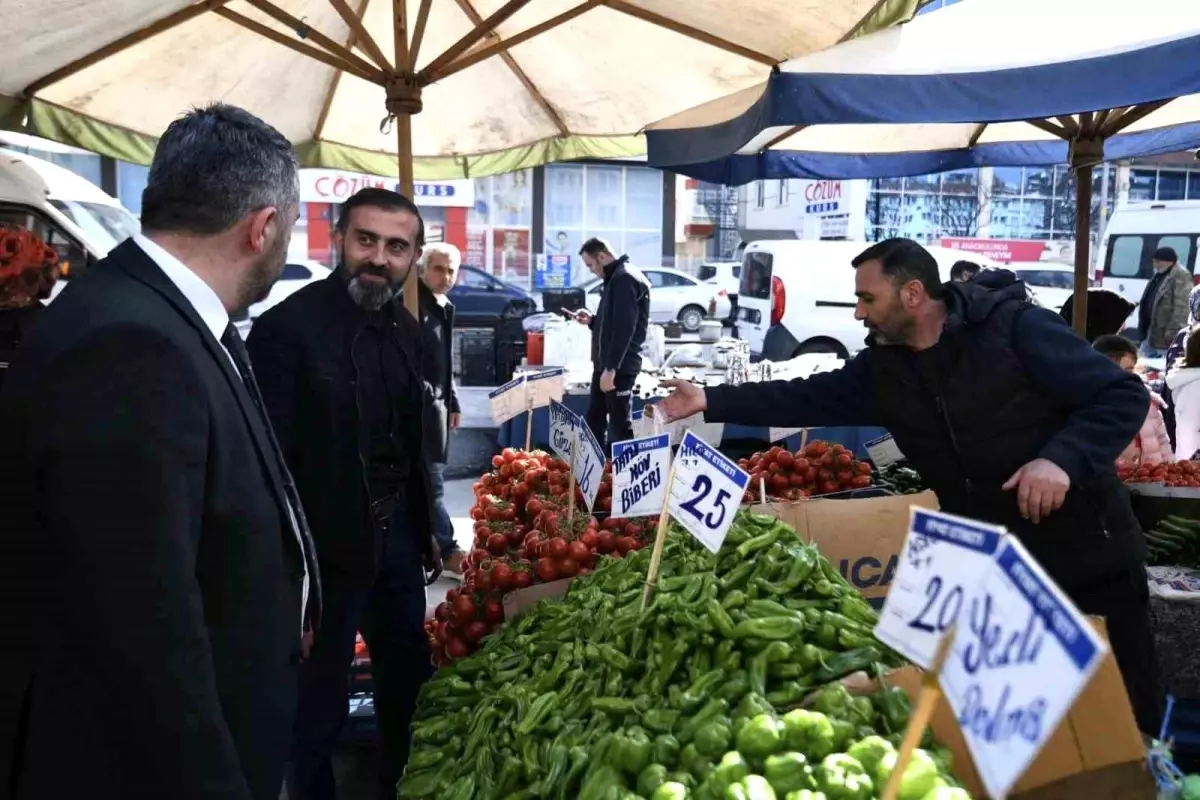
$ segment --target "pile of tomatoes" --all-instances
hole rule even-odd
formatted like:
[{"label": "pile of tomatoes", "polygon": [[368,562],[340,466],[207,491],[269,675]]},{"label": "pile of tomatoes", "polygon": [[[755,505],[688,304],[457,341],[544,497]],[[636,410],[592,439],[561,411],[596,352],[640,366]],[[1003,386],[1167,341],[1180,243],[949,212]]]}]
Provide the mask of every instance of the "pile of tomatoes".
[{"label": "pile of tomatoes", "polygon": [[1168,487],[1200,487],[1200,461],[1183,460],[1170,463],[1146,464],[1118,467],[1118,475],[1125,483],[1161,483]]},{"label": "pile of tomatoes", "polygon": [[[474,521],[474,548],[464,561],[463,585],[450,591],[426,626],[436,663],[443,664],[472,652],[483,638],[503,623],[503,597],[508,592],[589,572],[600,554],[621,557],[653,542],[658,518],[608,519],[601,522],[587,510],[577,487],[574,517],[567,502],[570,480],[568,463],[543,451],[526,451],[508,448],[493,458],[493,469],[472,487],[477,501],[469,513]],[[597,512],[604,513],[611,507],[611,463],[605,467],[596,500]]]},{"label": "pile of tomatoes", "polygon": [[872,482],[870,465],[855,458],[852,452],[843,446],[822,441],[814,441],[793,453],[777,445],[766,452],[757,452],[748,459],[739,460],[739,466],[750,474],[750,483],[744,499],[747,503],[762,501],[764,487],[766,500],[797,500],[802,498],[868,487]]}]

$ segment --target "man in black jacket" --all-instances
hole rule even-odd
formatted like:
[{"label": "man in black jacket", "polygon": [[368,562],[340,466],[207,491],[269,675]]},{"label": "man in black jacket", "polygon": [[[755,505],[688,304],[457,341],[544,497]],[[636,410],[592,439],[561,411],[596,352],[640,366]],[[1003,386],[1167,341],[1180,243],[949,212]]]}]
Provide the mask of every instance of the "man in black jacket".
[{"label": "man in black jacket", "polygon": [[357,630],[362,632],[370,653],[377,723],[381,739],[381,793],[392,798],[409,751],[409,726],[419,687],[432,671],[424,630],[426,568],[435,569],[430,479],[422,451],[423,382],[421,375],[421,328],[398,300],[402,284],[420,256],[424,225],[413,202],[394,192],[369,187],[345,202],[334,234],[341,261],[330,278],[305,287],[260,317],[252,329],[249,347],[271,417],[309,515],[325,585],[325,613],[310,654],[301,669],[298,714],[287,784],[290,800],[335,797],[331,757],[348,712],[348,674]]},{"label": "man in black jacket", "polygon": [[280,794],[293,723],[306,594],[309,621],[319,617],[319,584],[304,518],[262,409],[244,347],[228,315],[262,299],[282,270],[299,203],[296,153],[280,133],[241,109],[218,104],[180,117],[159,139],[143,197],[142,231],[64,289],[24,340],[0,398],[0,609],[7,610],[0,670],[0,798],[173,798],[196,800],[276,800]]},{"label": "man in black jacket", "polygon": [[606,448],[614,442],[632,438],[632,390],[642,365],[641,351],[648,327],[650,303],[650,285],[644,274],[628,263],[628,255],[615,258],[607,242],[592,237],[583,244],[580,253],[586,266],[605,283],[595,317],[581,311],[576,318],[588,325],[592,331],[592,350],[593,373],[587,423],[599,442]]},{"label": "man in black jacket", "polygon": [[936,260],[914,241],[896,238],[871,246],[852,262],[856,269],[857,317],[870,330],[869,345],[839,370],[804,379],[703,389],[676,381],[676,391],[656,407],[669,420],[704,411],[708,420],[779,426],[886,425],[902,451],[935,492],[944,511],[1003,525],[1015,534],[1084,612],[1106,616],[1110,638],[1142,731],[1157,736],[1162,706],[1149,627],[1144,538],[1131,509],[1128,492],[1116,476],[1114,461],[1140,429],[1149,400],[1144,385],[1080,339],[1053,311],[1029,304],[1024,285],[1007,271],[983,271],[972,282],[941,284]]},{"label": "man in black jacket", "polygon": [[464,555],[455,542],[452,523],[444,503],[444,472],[447,464],[450,432],[459,427],[460,411],[452,373],[452,338],[454,323],[454,307],[446,295],[454,285],[461,260],[461,253],[453,244],[435,243],[425,247],[421,262],[420,313],[424,339],[422,372],[426,394],[424,435],[426,456],[429,461],[434,497],[436,536],[445,569],[461,574]]}]

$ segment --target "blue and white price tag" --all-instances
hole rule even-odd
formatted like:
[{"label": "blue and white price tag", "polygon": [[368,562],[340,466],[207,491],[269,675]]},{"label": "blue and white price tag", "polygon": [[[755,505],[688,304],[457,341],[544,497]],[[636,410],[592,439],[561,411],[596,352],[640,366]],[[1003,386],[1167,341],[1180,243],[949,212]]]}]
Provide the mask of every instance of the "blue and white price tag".
[{"label": "blue and white price tag", "polygon": [[564,391],[564,370],[559,368],[526,374],[526,403],[528,408],[540,408],[548,405],[552,402],[561,402]]},{"label": "blue and white price tag", "polygon": [[905,456],[896,443],[892,434],[888,433],[883,436],[864,443],[864,447],[873,465],[879,470],[890,465],[904,460]]},{"label": "blue and white price tag", "polygon": [[583,495],[586,506],[590,510],[594,509],[595,503],[602,477],[606,459],[603,449],[588,426],[581,420],[576,429],[577,435],[577,443],[573,466],[576,482]]},{"label": "blue and white price tag", "polygon": [[1006,796],[1045,744],[1105,656],[1108,646],[1059,588],[1050,579],[1014,536],[1007,536],[983,574],[969,584],[964,612],[957,625],[953,646],[940,677],[941,686],[961,728],[988,793],[997,799]]},{"label": "blue and white price tag", "polygon": [[1005,534],[1004,528],[914,506],[911,513],[909,531],[900,555],[898,568],[875,631],[880,640],[922,668],[930,668],[943,633],[956,623],[966,604],[966,597],[991,564]]},{"label": "blue and white price tag", "polygon": [[612,515],[621,518],[661,513],[667,487],[666,482],[671,456],[669,434],[660,435],[614,443],[612,447],[613,469],[613,492]]},{"label": "blue and white price tag", "polygon": [[525,389],[526,380],[525,376],[519,376],[489,392],[489,401],[494,423],[500,425],[528,410]]},{"label": "blue and white price tag", "polygon": [[676,457],[674,478],[669,489],[669,513],[714,554],[719,551],[741,501],[749,480],[749,475],[736,464],[690,431],[684,434]]},{"label": "blue and white price tag", "polygon": [[549,405],[550,421],[549,431],[551,452],[569,463],[572,457],[571,450],[578,447],[575,443],[578,429],[584,426],[583,420],[568,407],[556,401],[551,401]]}]

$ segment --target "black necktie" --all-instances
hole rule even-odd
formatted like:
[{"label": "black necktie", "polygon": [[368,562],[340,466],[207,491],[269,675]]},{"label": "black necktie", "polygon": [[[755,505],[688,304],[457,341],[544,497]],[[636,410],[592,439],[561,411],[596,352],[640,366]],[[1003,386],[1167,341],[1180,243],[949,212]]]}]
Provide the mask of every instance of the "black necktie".
[{"label": "black necktie", "polygon": [[258,412],[265,430],[283,482],[285,497],[294,520],[307,568],[309,579],[309,603],[306,612],[309,621],[314,629],[319,626],[322,601],[320,583],[313,540],[303,510],[299,495],[274,432],[250,362],[249,355],[241,336],[231,322],[226,328],[220,340],[229,353],[252,401]]}]

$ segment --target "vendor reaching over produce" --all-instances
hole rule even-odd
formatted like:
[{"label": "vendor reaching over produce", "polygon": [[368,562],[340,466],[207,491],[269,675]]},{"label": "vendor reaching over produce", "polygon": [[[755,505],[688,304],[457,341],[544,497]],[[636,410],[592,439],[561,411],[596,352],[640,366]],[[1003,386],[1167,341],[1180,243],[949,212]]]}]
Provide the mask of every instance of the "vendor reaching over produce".
[{"label": "vendor reaching over produce", "polygon": [[1007,271],[985,271],[968,283],[940,284],[937,262],[922,246],[908,239],[892,239],[873,245],[855,258],[857,317],[869,329],[868,345],[841,369],[791,381],[702,388],[680,381],[667,382],[676,391],[653,408],[668,421],[704,411],[707,420],[783,427],[884,425],[948,512],[1003,525],[1017,535],[1083,612],[1107,617],[1109,635],[1142,731],[1157,734],[1161,702],[1149,625],[1144,538],[1131,509],[1128,492],[1117,477],[1114,462],[1142,426],[1149,400],[1144,385],[1081,339],[1055,313],[1028,303],[1025,286]]},{"label": "vendor reaching over produce", "polygon": [[615,257],[608,244],[595,237],[583,243],[580,253],[586,266],[605,283],[595,317],[581,311],[577,318],[592,329],[591,355],[593,363],[590,403],[586,418],[589,427],[599,442],[607,449],[614,442],[632,438],[632,390],[641,369],[641,351],[648,327],[650,303],[650,284],[644,274],[628,263],[628,256]]}]

